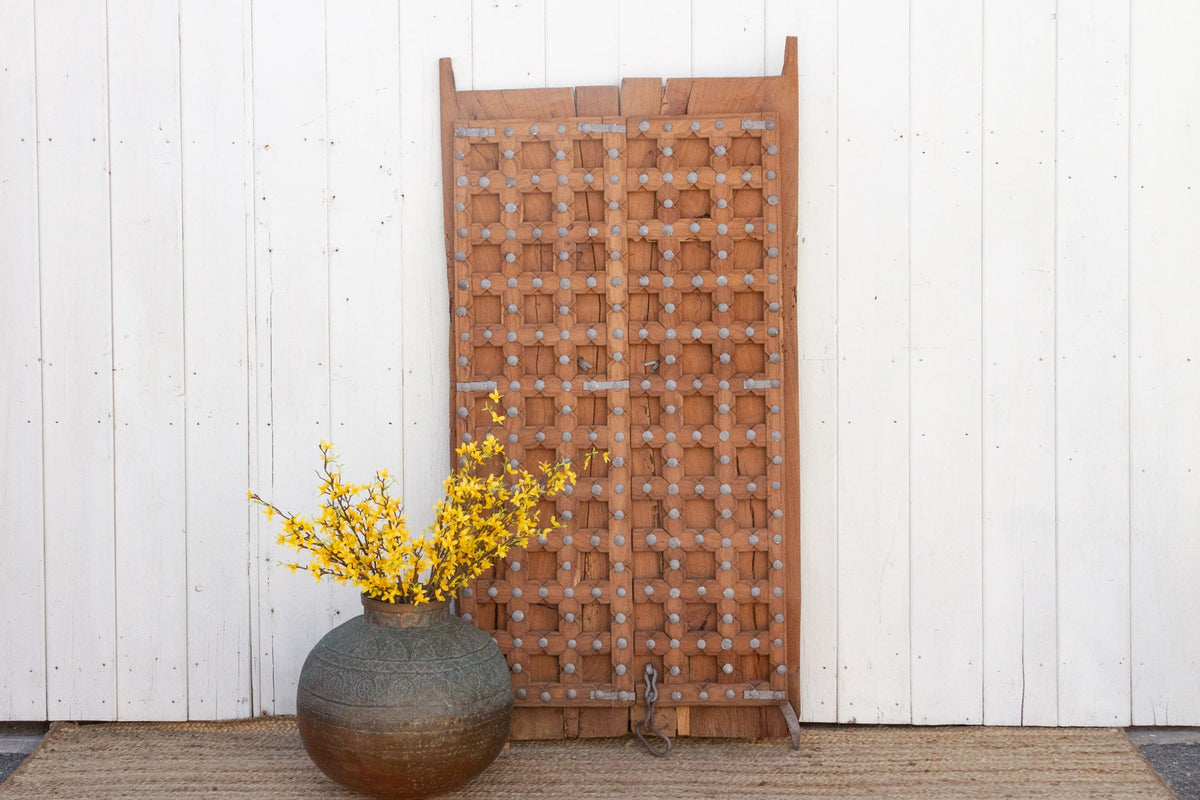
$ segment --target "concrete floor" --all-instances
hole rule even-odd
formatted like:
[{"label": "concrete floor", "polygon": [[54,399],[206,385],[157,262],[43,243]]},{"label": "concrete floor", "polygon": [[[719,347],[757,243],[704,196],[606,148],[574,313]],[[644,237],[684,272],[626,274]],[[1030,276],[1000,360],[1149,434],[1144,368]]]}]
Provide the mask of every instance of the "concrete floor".
[{"label": "concrete floor", "polygon": [[35,750],[48,726],[44,723],[12,723],[0,722],[0,782],[7,778],[27,756]]},{"label": "concrete floor", "polygon": [[[1129,729],[1128,734],[1159,773],[1169,784],[1180,800],[1200,800],[1200,729],[1164,728]],[[44,723],[0,723],[0,782],[7,778],[37,746],[47,727]]]},{"label": "concrete floor", "polygon": [[1200,800],[1200,728],[1154,728],[1150,729],[1132,729],[1128,731],[1130,737],[1174,791],[1180,800]]}]

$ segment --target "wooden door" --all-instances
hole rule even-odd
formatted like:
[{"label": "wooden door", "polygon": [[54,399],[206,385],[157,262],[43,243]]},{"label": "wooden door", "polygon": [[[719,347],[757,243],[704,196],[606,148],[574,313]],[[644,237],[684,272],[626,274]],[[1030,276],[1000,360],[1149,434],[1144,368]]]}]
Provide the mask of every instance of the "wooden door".
[{"label": "wooden door", "polygon": [[[644,715],[646,665],[658,675],[658,725],[675,734],[757,736],[787,732],[777,708],[794,709],[798,655],[798,544],[795,466],[795,121],[794,42],[782,77],[750,80],[627,81],[619,95],[614,88],[455,93],[448,60],[442,63],[451,325],[453,443],[491,432],[505,439],[511,458],[524,465],[567,456],[581,471],[575,490],[544,510],[568,523],[554,537],[509,558],[462,593],[461,612],[496,638],[512,669],[517,701],[514,737],[622,735]],[[499,431],[483,407],[494,391],[508,416]],[[583,455],[594,447],[610,455],[582,468]]]}]

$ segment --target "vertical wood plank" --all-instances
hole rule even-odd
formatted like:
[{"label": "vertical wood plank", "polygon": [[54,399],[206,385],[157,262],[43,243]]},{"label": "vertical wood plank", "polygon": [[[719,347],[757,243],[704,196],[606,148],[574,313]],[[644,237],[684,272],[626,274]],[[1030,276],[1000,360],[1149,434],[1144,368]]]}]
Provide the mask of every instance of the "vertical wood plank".
[{"label": "vertical wood plank", "polygon": [[777,32],[798,31],[799,127],[799,179],[798,300],[800,388],[801,582],[800,651],[800,719],[805,722],[837,722],[837,570],[838,519],[837,446],[837,291],[838,287],[837,206],[837,6],[819,2],[790,3],[781,1],[766,5],[766,29],[773,32],[768,43],[768,68],[773,70],[783,38]]},{"label": "vertical wood plank", "polygon": [[838,379],[838,596],[839,722],[906,723],[910,721],[909,556],[908,195],[909,172],[908,3],[893,3],[884,8],[857,0],[845,0],[838,5],[838,269],[839,368]]},{"label": "vertical wood plank", "polygon": [[433,522],[433,504],[443,493],[442,483],[449,469],[448,382],[447,378],[449,313],[443,219],[440,101],[438,58],[453,57],[459,90],[470,88],[472,54],[460,31],[470,28],[472,14],[470,0],[457,0],[433,5],[405,3],[400,6],[402,92],[400,98],[401,163],[405,166],[400,176],[402,230],[400,266],[405,294],[402,320],[404,440],[403,488],[410,526],[420,530]]},{"label": "vertical wood plank", "polygon": [[1013,3],[984,3],[983,169],[983,547],[984,723],[1001,725],[1055,725],[1057,718],[1057,656],[1055,554],[1054,294],[1055,246],[1055,0],[1025,0]]},{"label": "vertical wood plank", "polygon": [[[546,86],[546,17],[545,0],[473,0],[470,19],[473,85],[474,89],[511,89],[540,88]],[[581,36],[577,28],[572,38]]]},{"label": "vertical wood plank", "polygon": [[[299,3],[280,0],[260,0],[253,5],[253,41],[255,176],[255,265],[259,376],[256,392],[266,409],[260,410],[260,445],[265,451],[254,488],[282,508],[301,513],[315,506],[316,486],[312,471],[319,463],[318,441],[329,438],[329,283],[327,194],[325,4],[320,0]],[[261,685],[255,712],[278,714],[294,712],[296,680],[308,650],[337,621],[349,590],[279,568],[279,561],[294,560],[296,554],[275,544],[278,524],[259,525],[261,631],[257,648]]]},{"label": "vertical wood plank", "polygon": [[183,300],[179,94],[178,8],[150,2],[116,4],[109,9],[108,28],[112,230],[113,365],[115,468],[118,719],[185,719],[187,714],[186,574],[184,449]]},{"label": "vertical wood plank", "polygon": [[1059,638],[1059,723],[1069,725],[1130,724],[1129,388],[1128,337],[1128,155],[1129,133],[1128,100],[1129,9],[1127,2],[1088,3],[1066,0],[1058,4],[1057,259],[1057,474]]},{"label": "vertical wood plank", "polygon": [[4,332],[0,339],[0,375],[4,375],[4,390],[0,392],[0,522],[0,640],[0,719],[33,720],[46,718],[45,609],[43,546],[42,408],[39,285],[37,134],[34,39],[34,1],[8,3],[0,11],[0,138],[0,264],[4,287],[0,294],[0,319],[4,319]]},{"label": "vertical wood plank", "polygon": [[113,407],[107,52],[105,46],[106,15],[103,6],[43,0],[36,5],[36,48],[41,276],[41,308],[54,310],[42,320],[44,461],[47,497],[45,504],[46,596],[54,598],[46,610],[48,716],[53,719],[115,719],[117,712],[116,627],[114,562]]},{"label": "vertical wood plank", "polygon": [[183,205],[184,331],[186,398],[187,573],[188,711],[189,719],[229,719],[251,715],[250,558],[248,507],[239,502],[251,481],[247,454],[249,391],[246,285],[253,258],[250,223],[253,208],[251,118],[248,102],[249,74],[243,63],[249,51],[249,3],[245,0],[186,0],[180,5],[180,63]]},{"label": "vertical wood plank", "polygon": [[1200,123],[1200,58],[1192,34],[1200,24],[1200,8],[1190,2],[1132,6],[1131,41],[1130,251],[1131,419],[1132,725],[1195,724],[1200,717],[1200,623],[1196,577],[1200,570],[1200,417],[1200,321],[1194,304],[1200,295],[1200,273],[1196,268],[1196,254],[1200,249],[1200,159],[1195,146]]},{"label": "vertical wood plank", "polygon": [[391,0],[374,0],[366,3],[327,9],[329,140],[329,230],[331,387],[332,435],[349,470],[366,475],[385,467],[402,482],[402,361],[401,340],[405,293],[400,270],[400,111],[398,5]]},{"label": "vertical wood plank", "polygon": [[661,0],[652,4],[633,0],[619,0],[617,10],[619,21],[619,69],[621,77],[681,77],[689,74],[692,62],[692,27],[691,6],[689,0]]},{"label": "vertical wood plank", "polygon": [[586,35],[580,35],[582,19],[579,11],[580,5],[574,0],[545,0],[545,45],[546,84],[552,86],[616,85],[619,73],[618,13],[615,7],[604,8],[586,16]]},{"label": "vertical wood plank", "polygon": [[[765,29],[766,23],[765,5],[761,3],[729,3],[724,0],[692,0],[692,54],[691,76],[698,77],[756,76],[767,74]],[[774,27],[771,33],[772,38],[781,41],[798,31],[793,27]]]},{"label": "vertical wood plank", "polygon": [[919,724],[979,724],[982,720],[981,307],[981,199],[982,1],[913,0],[910,31],[911,63],[910,288],[911,457],[911,609],[913,722]]}]

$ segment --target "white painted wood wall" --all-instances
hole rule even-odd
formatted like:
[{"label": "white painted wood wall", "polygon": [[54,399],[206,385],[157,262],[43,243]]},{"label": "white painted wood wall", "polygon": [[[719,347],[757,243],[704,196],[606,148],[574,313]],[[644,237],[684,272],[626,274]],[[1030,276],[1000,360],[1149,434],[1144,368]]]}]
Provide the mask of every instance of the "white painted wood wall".
[{"label": "white painted wood wall", "polygon": [[4,0],[0,19],[0,719],[219,719],[291,711],[297,669],[314,640],[357,607],[355,592],[278,571],[273,529],[245,506],[248,485],[292,508],[312,506],[318,438],[335,440],[350,473],[387,465],[400,479],[414,519],[425,522],[447,464],[445,295],[437,108],[437,57],[453,56],[460,89],[617,83],[621,77],[777,73],[786,34],[799,35],[801,130],[800,276],[803,515],[802,719],[810,721],[1067,725],[1200,724],[1200,53],[1200,6],[1190,0],[836,0],[692,1],[442,0]]}]

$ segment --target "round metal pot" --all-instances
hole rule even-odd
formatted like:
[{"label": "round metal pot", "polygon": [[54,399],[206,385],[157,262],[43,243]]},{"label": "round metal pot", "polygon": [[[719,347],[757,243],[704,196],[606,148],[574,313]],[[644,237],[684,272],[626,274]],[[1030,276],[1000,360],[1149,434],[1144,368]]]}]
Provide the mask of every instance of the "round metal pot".
[{"label": "round metal pot", "polygon": [[307,752],[320,769],[343,786],[381,798],[402,799],[428,798],[456,789],[481,773],[496,757],[507,740],[512,716],[513,696],[507,662],[490,636],[450,613],[448,601],[416,605],[387,603],[363,597],[364,613],[329,632],[309,653],[300,675],[297,698],[297,721]]}]

